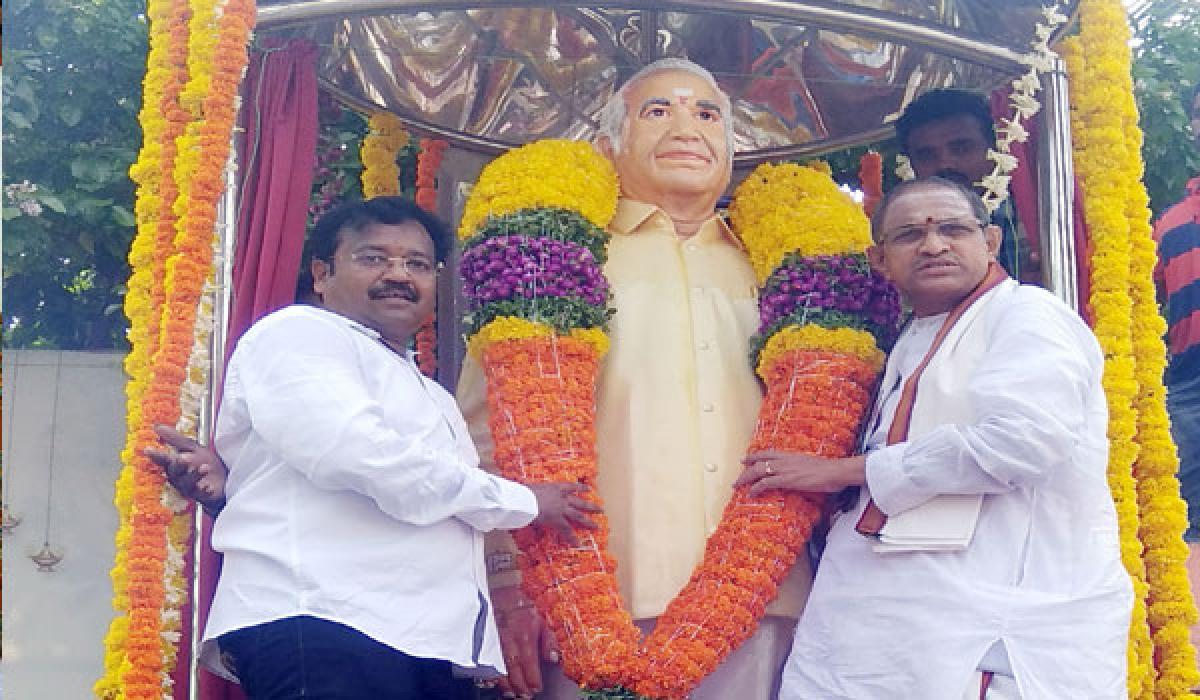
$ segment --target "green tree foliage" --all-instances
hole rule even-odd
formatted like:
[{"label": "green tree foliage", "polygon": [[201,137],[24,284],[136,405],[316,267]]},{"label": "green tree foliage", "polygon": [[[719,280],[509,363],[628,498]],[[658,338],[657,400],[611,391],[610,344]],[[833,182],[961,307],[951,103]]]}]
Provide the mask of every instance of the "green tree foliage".
[{"label": "green tree foliage", "polygon": [[134,230],[133,205],[134,189],[127,172],[142,139],[137,120],[148,39],[144,0],[5,0],[3,95],[3,256],[5,344],[73,349],[125,348],[126,320],[121,309],[123,286],[129,274],[126,256]]},{"label": "green tree foliage", "polygon": [[1156,216],[1182,197],[1187,179],[1200,173],[1200,158],[1190,134],[1186,103],[1194,86],[1200,81],[1200,4],[1192,0],[1156,0],[1142,3],[1132,16],[1136,38],[1134,76],[1141,123],[1145,136],[1143,155],[1146,165],[1145,181]]}]

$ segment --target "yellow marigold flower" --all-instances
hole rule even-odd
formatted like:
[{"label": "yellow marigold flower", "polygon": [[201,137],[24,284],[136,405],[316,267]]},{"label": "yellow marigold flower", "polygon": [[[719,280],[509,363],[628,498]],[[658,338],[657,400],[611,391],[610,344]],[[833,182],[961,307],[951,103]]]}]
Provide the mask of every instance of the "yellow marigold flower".
[{"label": "yellow marigold flower", "polygon": [[503,340],[537,337],[549,337],[555,334],[554,328],[546,324],[509,316],[500,316],[485,325],[468,340],[468,351],[471,356],[477,359],[481,357],[484,349],[490,344]]},{"label": "yellow marigold flower", "polygon": [[812,324],[801,326],[787,326],[776,333],[768,340],[760,353],[757,371],[760,376],[765,376],[769,367],[780,357],[793,350],[804,349],[839,352],[855,356],[866,362],[876,371],[882,369],[885,358],[884,353],[878,349],[873,335],[866,331],[848,328],[829,329]]},{"label": "yellow marigold flower", "polygon": [[750,260],[760,283],[764,282],[788,253],[795,252],[803,256],[861,253],[871,244],[869,222],[861,207],[826,174],[814,168],[792,164],[762,164],[736,188],[729,212],[733,228],[746,244]]},{"label": "yellow marigold flower", "polygon": [[531,143],[502,154],[484,168],[467,202],[459,227],[459,236],[464,240],[474,235],[490,216],[501,216],[528,208],[553,207],[576,211],[600,228],[606,227],[615,212],[618,193],[617,176],[610,162],[598,154],[589,144],[571,140],[549,139]]},{"label": "yellow marigold flower", "polygon": [[578,328],[571,331],[570,337],[587,343],[591,345],[596,349],[597,357],[603,357],[609,349],[609,337],[601,328]]},{"label": "yellow marigold flower", "polygon": [[[484,350],[493,343],[505,340],[528,338],[548,338],[556,335],[556,330],[550,325],[509,316],[500,316],[485,325],[468,340],[468,351],[471,356],[477,359],[481,358]],[[569,337],[584,342],[596,348],[598,358],[607,352],[609,344],[608,336],[600,328],[572,329]]]}]

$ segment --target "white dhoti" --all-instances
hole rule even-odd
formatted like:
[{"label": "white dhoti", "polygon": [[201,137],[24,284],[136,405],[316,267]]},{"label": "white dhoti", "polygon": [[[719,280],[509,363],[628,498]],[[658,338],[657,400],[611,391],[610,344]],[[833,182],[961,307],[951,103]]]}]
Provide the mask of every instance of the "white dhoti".
[{"label": "white dhoti", "polygon": [[[796,620],[790,618],[767,616],[761,622],[755,634],[725,659],[697,688],[690,696],[694,700],[775,700],[778,695],[782,669],[791,646]],[[543,700],[574,700],[580,697],[578,686],[566,677],[558,664],[542,664],[544,691],[537,697]],[[656,622],[654,618],[634,621],[645,636],[649,634]]]}]

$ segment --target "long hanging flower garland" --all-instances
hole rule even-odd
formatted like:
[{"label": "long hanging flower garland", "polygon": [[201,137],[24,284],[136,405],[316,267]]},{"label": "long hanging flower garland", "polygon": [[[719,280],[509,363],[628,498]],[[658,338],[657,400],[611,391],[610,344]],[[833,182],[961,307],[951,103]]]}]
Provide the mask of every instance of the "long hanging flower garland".
[{"label": "long hanging flower garland", "polygon": [[[1187,697],[1200,681],[1195,650],[1190,641],[1190,628],[1198,619],[1185,565],[1189,549],[1179,534],[1187,528],[1187,507],[1180,495],[1177,458],[1170,432],[1163,381],[1167,355],[1164,340],[1168,327],[1159,311],[1153,277],[1158,255],[1150,224],[1149,197],[1142,183],[1144,165],[1141,159],[1142,138],[1130,74],[1126,70],[1121,99],[1125,134],[1128,191],[1127,210],[1131,242],[1131,290],[1134,306],[1132,321],[1136,375],[1139,383],[1137,440],[1140,450],[1133,469],[1137,482],[1140,519],[1139,535],[1143,545],[1149,595],[1147,601],[1147,616],[1154,647],[1156,699]],[[1128,42],[1118,44],[1129,61]],[[1108,41],[1114,41],[1119,32],[1104,33]],[[1128,39],[1128,29],[1123,12],[1121,18]]]},{"label": "long hanging flower garland", "polygon": [[108,698],[124,695],[122,676],[130,665],[126,645],[129,633],[130,571],[153,567],[159,551],[154,545],[158,535],[144,527],[134,528],[135,496],[137,474],[152,470],[142,455],[143,448],[157,444],[150,422],[144,419],[142,403],[151,378],[151,367],[159,339],[158,332],[164,298],[165,261],[172,246],[175,222],[173,204],[177,192],[173,176],[175,140],[183,132],[186,118],[177,101],[186,76],[188,7],[185,0],[152,0],[147,7],[150,43],[140,119],[145,137],[138,161],[130,168],[130,176],[138,186],[135,208],[138,228],[129,256],[132,271],[125,300],[125,312],[130,320],[130,353],[126,356],[127,440],[121,456],[124,466],[115,487],[115,503],[119,518],[114,565],[111,574],[114,593],[113,608],[119,613],[112,621],[105,640],[104,674],[93,687],[97,696]]},{"label": "long hanging flower garland", "polygon": [[[437,174],[448,142],[437,139],[422,138],[420,142],[420,149],[417,157],[415,202],[426,211],[436,212],[437,204]],[[430,377],[435,377],[437,370],[437,335],[436,320],[436,310],[419,328],[415,337],[415,344],[417,364],[422,373]]]},{"label": "long hanging flower garland", "polygon": [[1034,38],[1030,44],[1030,51],[1018,59],[1029,68],[1024,75],[1011,81],[1010,86],[1009,105],[1013,112],[1000,120],[996,127],[996,146],[989,149],[987,156],[995,165],[992,172],[984,177],[980,184],[984,190],[983,199],[988,211],[994,211],[1008,198],[1011,173],[1018,167],[1018,160],[1011,152],[1011,145],[1014,141],[1024,143],[1029,136],[1022,123],[1038,113],[1042,107],[1036,96],[1041,88],[1039,75],[1053,68],[1055,56],[1048,44],[1056,29],[1067,21],[1068,17],[1061,12],[1057,2],[1042,9],[1042,20],[1035,25]]},{"label": "long hanging flower garland", "polygon": [[[548,140],[520,148],[497,159],[482,174],[465,211],[459,234],[466,240],[461,269],[471,310],[467,320],[470,351],[484,367],[496,461],[505,476],[528,483],[557,480],[596,484],[594,396],[597,364],[606,346],[607,284],[601,272],[607,235],[603,230],[615,207],[616,188],[611,166],[584,144]],[[619,598],[603,517],[600,531],[578,533],[585,544],[575,550],[531,528],[517,533],[524,587],[548,622],[562,650],[564,672],[595,696],[683,698],[752,633],[819,515],[818,497],[776,495],[753,500],[738,492],[730,501],[696,571],[644,642]],[[899,307],[895,291],[871,273],[860,253],[869,241],[865,216],[825,174],[784,169],[780,179],[763,170],[734,204],[759,244],[750,251],[768,271],[785,261],[766,285],[772,304],[764,309],[764,335],[777,330],[761,354],[759,371],[775,389],[769,391],[752,448],[785,447],[833,456],[848,454],[882,358],[870,329],[889,339]],[[796,328],[787,324],[806,310],[815,323]],[[797,209],[779,205],[789,195]]]},{"label": "long hanging flower garland", "polygon": [[99,697],[154,698],[171,697],[170,669],[174,666],[181,621],[178,608],[185,598],[182,554],[191,531],[187,520],[176,513],[186,505],[166,489],[161,471],[140,454],[143,448],[156,444],[150,425],[158,423],[176,424],[182,403],[195,390],[186,388],[189,381],[204,384],[206,367],[188,368],[194,345],[205,342],[209,329],[196,315],[210,274],[217,202],[225,186],[224,173],[236,111],[237,90],[246,64],[246,50],[256,11],[252,0],[228,0],[221,5],[200,0],[155,3],[151,17],[152,40],[167,48],[168,61],[150,60],[146,84],[172,129],[155,124],[153,113],[142,112],[147,144],[131,174],[139,183],[139,211],[139,225],[156,233],[151,240],[140,231],[131,256],[135,280],[127,307],[137,331],[132,338],[131,364],[135,369],[129,414],[130,443],[123,455],[126,465],[116,487],[124,527],[119,530],[113,575],[118,615],[106,640],[106,672],[94,689]]},{"label": "long hanging flower garland", "polygon": [[[1162,338],[1166,326],[1158,312],[1152,278],[1157,253],[1149,225],[1148,199],[1141,181],[1143,166],[1140,156],[1141,139],[1130,71],[1129,29],[1123,6],[1114,0],[1085,0],[1081,6],[1081,31],[1077,50],[1083,53],[1068,65],[1081,86],[1073,91],[1081,113],[1078,127],[1087,151],[1076,158],[1086,162],[1090,179],[1084,178],[1085,205],[1095,249],[1092,263],[1126,264],[1130,314],[1124,319],[1130,340],[1123,360],[1133,366],[1136,456],[1133,466],[1139,510],[1138,533],[1143,550],[1147,616],[1153,648],[1146,684],[1157,698],[1184,697],[1200,680],[1188,629],[1197,619],[1184,564],[1188,551],[1180,535],[1186,527],[1186,511],[1175,475],[1177,463],[1170,438],[1162,378],[1166,355]],[[1104,250],[1096,226],[1104,233],[1123,226],[1126,239],[1119,250]],[[1106,273],[1096,268],[1092,284]],[[1104,111],[1103,119],[1094,121],[1096,111]],[[1099,326],[1100,309],[1093,304]]]},{"label": "long hanging flower garland", "polygon": [[[487,378],[489,422],[495,445],[495,461],[505,476],[527,483],[570,480],[591,486],[588,497],[596,501],[595,384],[600,359],[607,349],[608,288],[601,271],[609,235],[604,230],[616,209],[617,181],[611,165],[584,143],[551,140],[536,142],[501,155],[483,170],[467,203],[458,233],[465,242],[460,269],[470,310],[465,320],[469,351],[480,362]],[[600,530],[579,532],[581,546],[572,549],[553,535],[530,527],[515,533],[524,585],[561,647],[564,672],[585,688],[599,690],[631,685],[638,674],[638,631],[619,599],[614,559],[607,552],[608,522],[599,515]]]},{"label": "long hanging flower garland", "polygon": [[[890,284],[872,272],[863,253],[870,243],[868,219],[825,171],[787,164],[760,166],[737,187],[730,210],[732,225],[745,243],[760,284],[760,332],[753,342],[756,369],[767,389],[748,451],[782,449],[829,457],[850,456],[884,358],[882,349],[893,343],[900,299]],[[702,560],[679,595],[669,604],[641,649],[648,662],[645,674],[633,687],[645,696],[682,699],[730,653],[751,636],[820,516],[825,494],[772,493],[751,499],[745,487],[735,490],[714,533],[708,539]]]},{"label": "long hanging flower garland", "polygon": [[363,196],[367,198],[400,194],[399,178],[400,174],[397,159],[399,151],[409,144],[409,137],[398,117],[389,112],[381,111],[371,115],[368,121],[369,133],[363,140],[360,154],[363,170],[361,175]]},{"label": "long hanging flower garland", "polygon": [[1104,387],[1109,408],[1109,455],[1108,478],[1117,512],[1123,562],[1133,582],[1135,597],[1131,623],[1128,668],[1129,695],[1131,699],[1153,698],[1153,659],[1145,606],[1147,588],[1141,542],[1138,538],[1139,516],[1132,468],[1137,455],[1135,400],[1138,386],[1134,373],[1130,324],[1133,303],[1129,295],[1129,247],[1128,226],[1124,214],[1124,192],[1110,167],[1126,157],[1120,114],[1111,109],[1110,97],[1091,87],[1106,84],[1093,81],[1105,77],[1087,69],[1088,60],[1077,40],[1064,41],[1061,52],[1071,77],[1073,107],[1071,115],[1076,167],[1085,196],[1084,207],[1093,248],[1090,306],[1093,312],[1093,329],[1105,353]]}]

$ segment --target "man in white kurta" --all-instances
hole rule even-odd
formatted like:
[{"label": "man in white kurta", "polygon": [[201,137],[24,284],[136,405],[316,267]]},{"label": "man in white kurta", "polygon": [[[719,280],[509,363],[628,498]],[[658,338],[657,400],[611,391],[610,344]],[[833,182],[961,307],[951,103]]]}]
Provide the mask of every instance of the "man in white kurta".
[{"label": "man in white kurta", "polygon": [[[782,698],[828,700],[1004,698],[1115,700],[1126,697],[1126,647],[1132,601],[1131,583],[1121,565],[1115,511],[1107,484],[1107,410],[1101,383],[1104,360],[1093,334],[1075,313],[1044,290],[1009,281],[992,258],[1000,237],[971,192],[949,181],[916,181],[889,196],[873,223],[873,261],[895,282],[915,313],[890,356],[867,439],[868,456],[831,461],[794,456],[754,462],[743,479],[767,488],[834,490],[845,484],[863,484],[856,505],[834,521],[784,674]],[[875,540],[855,530],[870,500],[891,518],[945,494],[982,494],[982,504],[972,538],[964,549],[878,552]]]}]

